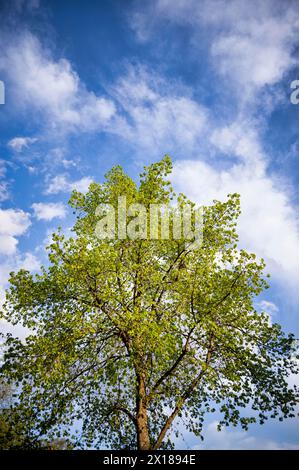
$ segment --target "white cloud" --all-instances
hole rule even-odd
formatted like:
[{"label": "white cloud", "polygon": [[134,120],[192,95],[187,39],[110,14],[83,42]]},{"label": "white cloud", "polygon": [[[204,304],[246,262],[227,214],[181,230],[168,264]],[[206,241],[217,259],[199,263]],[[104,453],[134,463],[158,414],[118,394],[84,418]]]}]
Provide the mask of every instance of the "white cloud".
[{"label": "white cloud", "polygon": [[88,91],[82,83],[68,60],[64,59],[54,60],[49,50],[44,48],[36,37],[29,33],[25,33],[7,44],[3,49],[3,53],[0,59],[0,70],[7,72],[15,97],[15,105],[20,106],[29,106],[33,109],[41,111],[43,117],[46,117],[49,128],[62,132],[73,129],[82,130],[101,129],[108,123],[115,113],[115,107],[112,101]]},{"label": "white cloud", "polygon": [[292,450],[299,449],[299,443],[297,444],[290,442],[278,442],[272,439],[264,438],[260,436],[258,437],[254,436],[243,430],[229,430],[225,428],[219,432],[217,429],[218,422],[213,420],[207,427],[205,433],[205,439],[203,444],[193,446],[193,449],[228,450],[258,449],[263,450]]},{"label": "white cloud", "polygon": [[[299,12],[289,4],[277,11],[275,7],[275,2],[265,2],[261,7],[257,1],[245,3],[235,0],[230,4],[228,9],[230,13],[226,18],[227,28],[225,32],[216,36],[210,49],[218,69],[223,75],[231,77],[241,84],[259,88],[265,85],[272,85],[281,80],[285,72],[295,65],[296,61],[292,55],[294,43],[297,39],[299,24]],[[217,25],[223,24],[223,17],[219,16]],[[204,20],[208,21],[208,16]],[[221,2],[223,7],[225,3]]]},{"label": "white cloud", "polygon": [[10,235],[6,234],[4,235],[0,234],[0,254],[9,255],[15,253],[18,242],[16,238]]},{"label": "white cloud", "polygon": [[37,141],[37,138],[23,137],[15,137],[8,142],[8,146],[15,151],[20,152],[25,148],[26,148],[31,144]]},{"label": "white cloud", "polygon": [[65,175],[56,175],[50,182],[44,194],[56,194],[62,192],[70,192],[75,189],[81,192],[87,192],[88,188],[92,181],[93,181],[91,177],[87,176],[75,181],[69,181]]},{"label": "white cloud", "polygon": [[8,199],[9,197],[8,183],[4,181],[1,181],[0,184],[0,202]]},{"label": "white cloud", "polygon": [[4,179],[6,175],[7,170],[7,166],[11,164],[10,163],[4,159],[0,159],[0,178],[3,178],[3,180],[0,180],[0,202],[8,199],[10,195],[9,188],[9,183],[8,181]]},{"label": "white cloud", "polygon": [[65,168],[76,167],[77,165],[77,164],[74,160],[68,159],[62,159],[61,164],[62,162],[62,164]]},{"label": "white cloud", "polygon": [[0,177],[3,177],[6,173],[6,164],[7,164],[6,160],[0,159]]},{"label": "white cloud", "polygon": [[[64,59],[54,60],[49,51],[43,48],[37,38],[27,33],[5,48],[5,54],[0,60],[0,66],[9,74],[9,78],[13,85],[17,102],[35,109],[42,111],[42,115],[48,117],[47,121],[49,132],[54,128],[58,133],[73,130],[105,131],[117,134],[141,150],[151,150],[153,154],[185,150],[190,153],[202,143],[207,129],[208,110],[191,97],[190,90],[184,89],[176,82],[163,79],[139,66],[129,67],[126,74],[116,82],[115,86],[109,88],[111,99],[95,95],[88,91],[68,61]],[[19,137],[10,142],[15,149],[21,150],[28,142]]]},{"label": "white cloud", "polygon": [[114,128],[110,131],[117,133],[139,148],[149,150],[153,153],[166,153],[174,150],[178,151],[182,148],[186,151],[191,151],[198,145],[206,128],[207,116],[207,110],[189,96],[189,91],[171,83],[137,65],[136,67],[129,67],[127,74],[119,80],[114,87],[109,91],[128,117],[127,121],[123,119],[116,120]]},{"label": "white cloud", "polygon": [[64,204],[62,203],[34,203],[31,207],[33,208],[35,217],[39,220],[45,220],[49,221],[53,219],[54,218],[64,218],[66,215],[66,209]]},{"label": "white cloud", "polygon": [[242,213],[239,220],[238,227],[241,244],[258,255],[266,259],[268,269],[283,282],[288,279],[289,285],[295,287],[299,265],[299,237],[298,224],[296,212],[293,208],[286,192],[275,183],[259,166],[249,165],[245,163],[237,163],[227,170],[217,169],[206,163],[194,160],[177,162],[174,167],[173,181],[177,190],[185,193],[199,204],[210,204],[213,199],[225,200],[227,194],[236,192],[241,194],[241,203]]},{"label": "white cloud", "polygon": [[[4,180],[1,181],[0,179],[0,202],[8,199],[9,197],[9,182]],[[0,159],[0,178],[5,178],[5,177],[7,170],[7,165],[10,163],[3,159]]]},{"label": "white cloud", "polygon": [[262,300],[258,305],[261,309],[263,311],[267,313],[272,317],[272,316],[277,314],[279,310],[277,306],[277,305],[270,301]]},{"label": "white cloud", "polygon": [[2,234],[21,235],[26,231],[30,224],[29,215],[23,211],[18,209],[0,209],[0,233]]},{"label": "white cloud", "polygon": [[17,260],[17,269],[22,269],[30,271],[38,271],[40,268],[40,262],[37,257],[33,254],[29,252],[27,252],[22,256],[24,257],[20,256]]},{"label": "white cloud", "polygon": [[29,214],[21,210],[17,209],[0,209],[0,253],[6,255],[10,255],[15,253],[18,241],[16,237],[24,234],[27,230],[30,225],[30,221]]},{"label": "white cloud", "polygon": [[249,120],[239,118],[239,119],[229,125],[213,129],[209,138],[211,143],[219,150],[223,153],[229,155],[233,155],[237,157],[247,165],[250,163],[254,165],[255,172],[259,166],[261,172],[264,168],[264,164],[267,159],[261,147],[259,137],[255,129],[254,123]]},{"label": "white cloud", "polygon": [[160,21],[165,19],[179,24],[187,24],[193,33],[192,47],[197,48],[197,43],[201,46],[200,35],[204,35],[210,46],[211,58],[216,70],[221,74],[239,83],[240,94],[250,92],[250,88],[259,88],[277,83],[290,68],[296,63],[293,54],[293,48],[298,36],[299,26],[299,13],[296,2],[281,2],[273,0],[252,0],[248,3],[241,0],[203,0],[199,2],[195,0],[177,0],[174,9],[172,0],[157,0],[148,7],[138,5],[130,18],[132,28],[136,31],[137,38],[144,41],[148,39],[157,27],[161,27]]}]

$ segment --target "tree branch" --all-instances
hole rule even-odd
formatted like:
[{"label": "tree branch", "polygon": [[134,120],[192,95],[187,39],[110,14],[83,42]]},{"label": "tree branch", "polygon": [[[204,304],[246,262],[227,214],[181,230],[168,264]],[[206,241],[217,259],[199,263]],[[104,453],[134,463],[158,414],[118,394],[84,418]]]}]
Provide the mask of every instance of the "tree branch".
[{"label": "tree branch", "polygon": [[[156,442],[153,447],[153,451],[159,449],[167,432],[181,409],[186,401],[191,395],[193,391],[201,379],[204,375],[206,371],[206,367],[201,369],[200,373],[194,378],[190,385],[187,389],[179,399],[173,411],[166,421],[160,433]],[[206,366],[210,363],[212,355],[213,349],[212,342],[213,344],[213,335],[211,335],[205,362]]]},{"label": "tree branch", "polygon": [[188,351],[188,346],[190,341],[191,335],[195,328],[194,326],[189,332],[181,353],[173,364],[157,381],[153,387],[152,390],[148,396],[147,401],[149,403],[153,397],[154,392],[158,389],[161,384],[174,372]]},{"label": "tree branch", "polygon": [[115,411],[119,411],[122,412],[127,415],[134,424],[135,426],[137,425],[137,421],[135,416],[126,408],[120,405],[118,405],[116,404],[111,410],[112,413],[115,409]]}]

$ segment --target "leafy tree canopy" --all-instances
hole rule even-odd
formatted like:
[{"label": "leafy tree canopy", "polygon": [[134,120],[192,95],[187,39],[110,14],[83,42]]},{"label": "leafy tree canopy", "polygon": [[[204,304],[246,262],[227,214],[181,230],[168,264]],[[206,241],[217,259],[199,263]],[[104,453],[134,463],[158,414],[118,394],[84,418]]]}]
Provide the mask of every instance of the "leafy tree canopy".
[{"label": "leafy tree canopy", "polygon": [[241,425],[246,429],[249,423],[257,421],[263,423],[269,416],[280,419],[293,416],[298,397],[297,389],[288,386],[288,375],[298,372],[293,355],[293,335],[285,335],[279,325],[270,323],[267,315],[256,311],[253,303],[255,298],[267,285],[263,272],[265,262],[237,246],[236,222],[240,212],[239,196],[231,193],[225,202],[216,201],[204,208],[202,244],[192,249],[184,237],[164,239],[99,239],[94,233],[100,217],[96,211],[100,203],[110,204],[117,210],[118,198],[126,195],[126,204],[142,203],[148,212],[152,203],[183,207],[188,201],[184,195],[176,197],[167,178],[172,168],[171,159],[167,156],[159,162],[144,168],[138,185],[118,166],[109,171],[103,184],[92,183],[86,195],[74,190],[69,203],[77,215],[72,237],[67,238],[58,230],[49,248],[49,266],[34,276],[24,269],[12,274],[2,317],[14,324],[19,323],[33,331],[23,342],[9,335],[6,339],[6,351],[1,374],[19,389],[18,414],[29,420],[37,436],[48,436],[53,439],[71,435],[74,423],[80,426],[80,436],[74,436],[83,446],[152,449],[172,447],[171,437],[181,419],[185,427],[201,437],[204,415],[218,407],[223,417],[221,424]]}]

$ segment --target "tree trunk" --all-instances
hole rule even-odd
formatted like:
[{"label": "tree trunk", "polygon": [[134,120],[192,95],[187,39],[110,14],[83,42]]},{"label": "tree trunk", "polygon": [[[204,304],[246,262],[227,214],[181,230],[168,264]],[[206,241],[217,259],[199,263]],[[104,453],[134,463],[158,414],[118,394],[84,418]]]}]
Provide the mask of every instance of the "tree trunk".
[{"label": "tree trunk", "polygon": [[147,410],[146,406],[144,402],[146,397],[145,384],[144,378],[141,374],[137,379],[138,380],[137,389],[137,398],[136,402],[137,414],[136,418],[137,440],[137,446],[138,450],[150,450],[151,446],[148,427],[148,423]]},{"label": "tree trunk", "polygon": [[137,416],[137,444],[138,450],[150,450],[151,446],[148,429],[147,411],[145,407],[143,406],[142,406],[139,411],[138,415]]}]

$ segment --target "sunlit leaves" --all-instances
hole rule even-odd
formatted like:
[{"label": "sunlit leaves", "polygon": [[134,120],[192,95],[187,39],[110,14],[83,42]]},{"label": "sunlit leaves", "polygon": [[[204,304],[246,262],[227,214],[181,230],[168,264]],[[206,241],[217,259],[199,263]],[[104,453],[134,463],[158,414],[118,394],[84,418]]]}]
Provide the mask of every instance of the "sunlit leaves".
[{"label": "sunlit leaves", "polygon": [[[171,170],[171,160],[166,156],[162,161],[145,168],[139,187],[119,166],[112,169],[102,185],[93,183],[86,195],[76,192],[71,195],[70,203],[77,215],[72,237],[66,239],[60,231],[55,234],[49,247],[49,266],[35,277],[23,270],[10,276],[11,285],[2,316],[12,323],[21,323],[33,331],[24,344],[11,337],[7,338],[2,375],[17,386],[19,391],[18,414],[31,422],[35,435],[55,437],[72,435],[74,422],[80,427],[80,435],[75,438],[75,445],[85,447],[108,445],[114,447],[136,447],[136,404],[141,398],[147,413],[150,439],[153,446],[173,409],[187,428],[201,437],[204,415],[220,406],[223,417],[221,425],[240,424],[245,428],[252,422],[263,422],[270,416],[281,419],[292,415],[298,398],[297,391],[288,387],[288,374],[298,372],[293,350],[294,337],[285,336],[278,325],[270,325],[267,316],[257,313],[253,306],[253,300],[267,285],[264,275],[264,261],[238,247],[236,224],[240,211],[240,197],[234,193],[224,202],[216,201],[204,210],[203,244],[194,250],[187,250],[185,239],[151,240],[133,240],[127,239],[99,240],[95,235],[97,205],[106,202],[117,208],[118,197],[125,195],[128,203],[156,204],[175,202],[175,195],[167,178]],[[161,448],[173,446],[167,433],[160,444]],[[136,385],[141,376],[144,386],[142,397]],[[185,204],[186,198],[180,194],[177,204]]]}]

